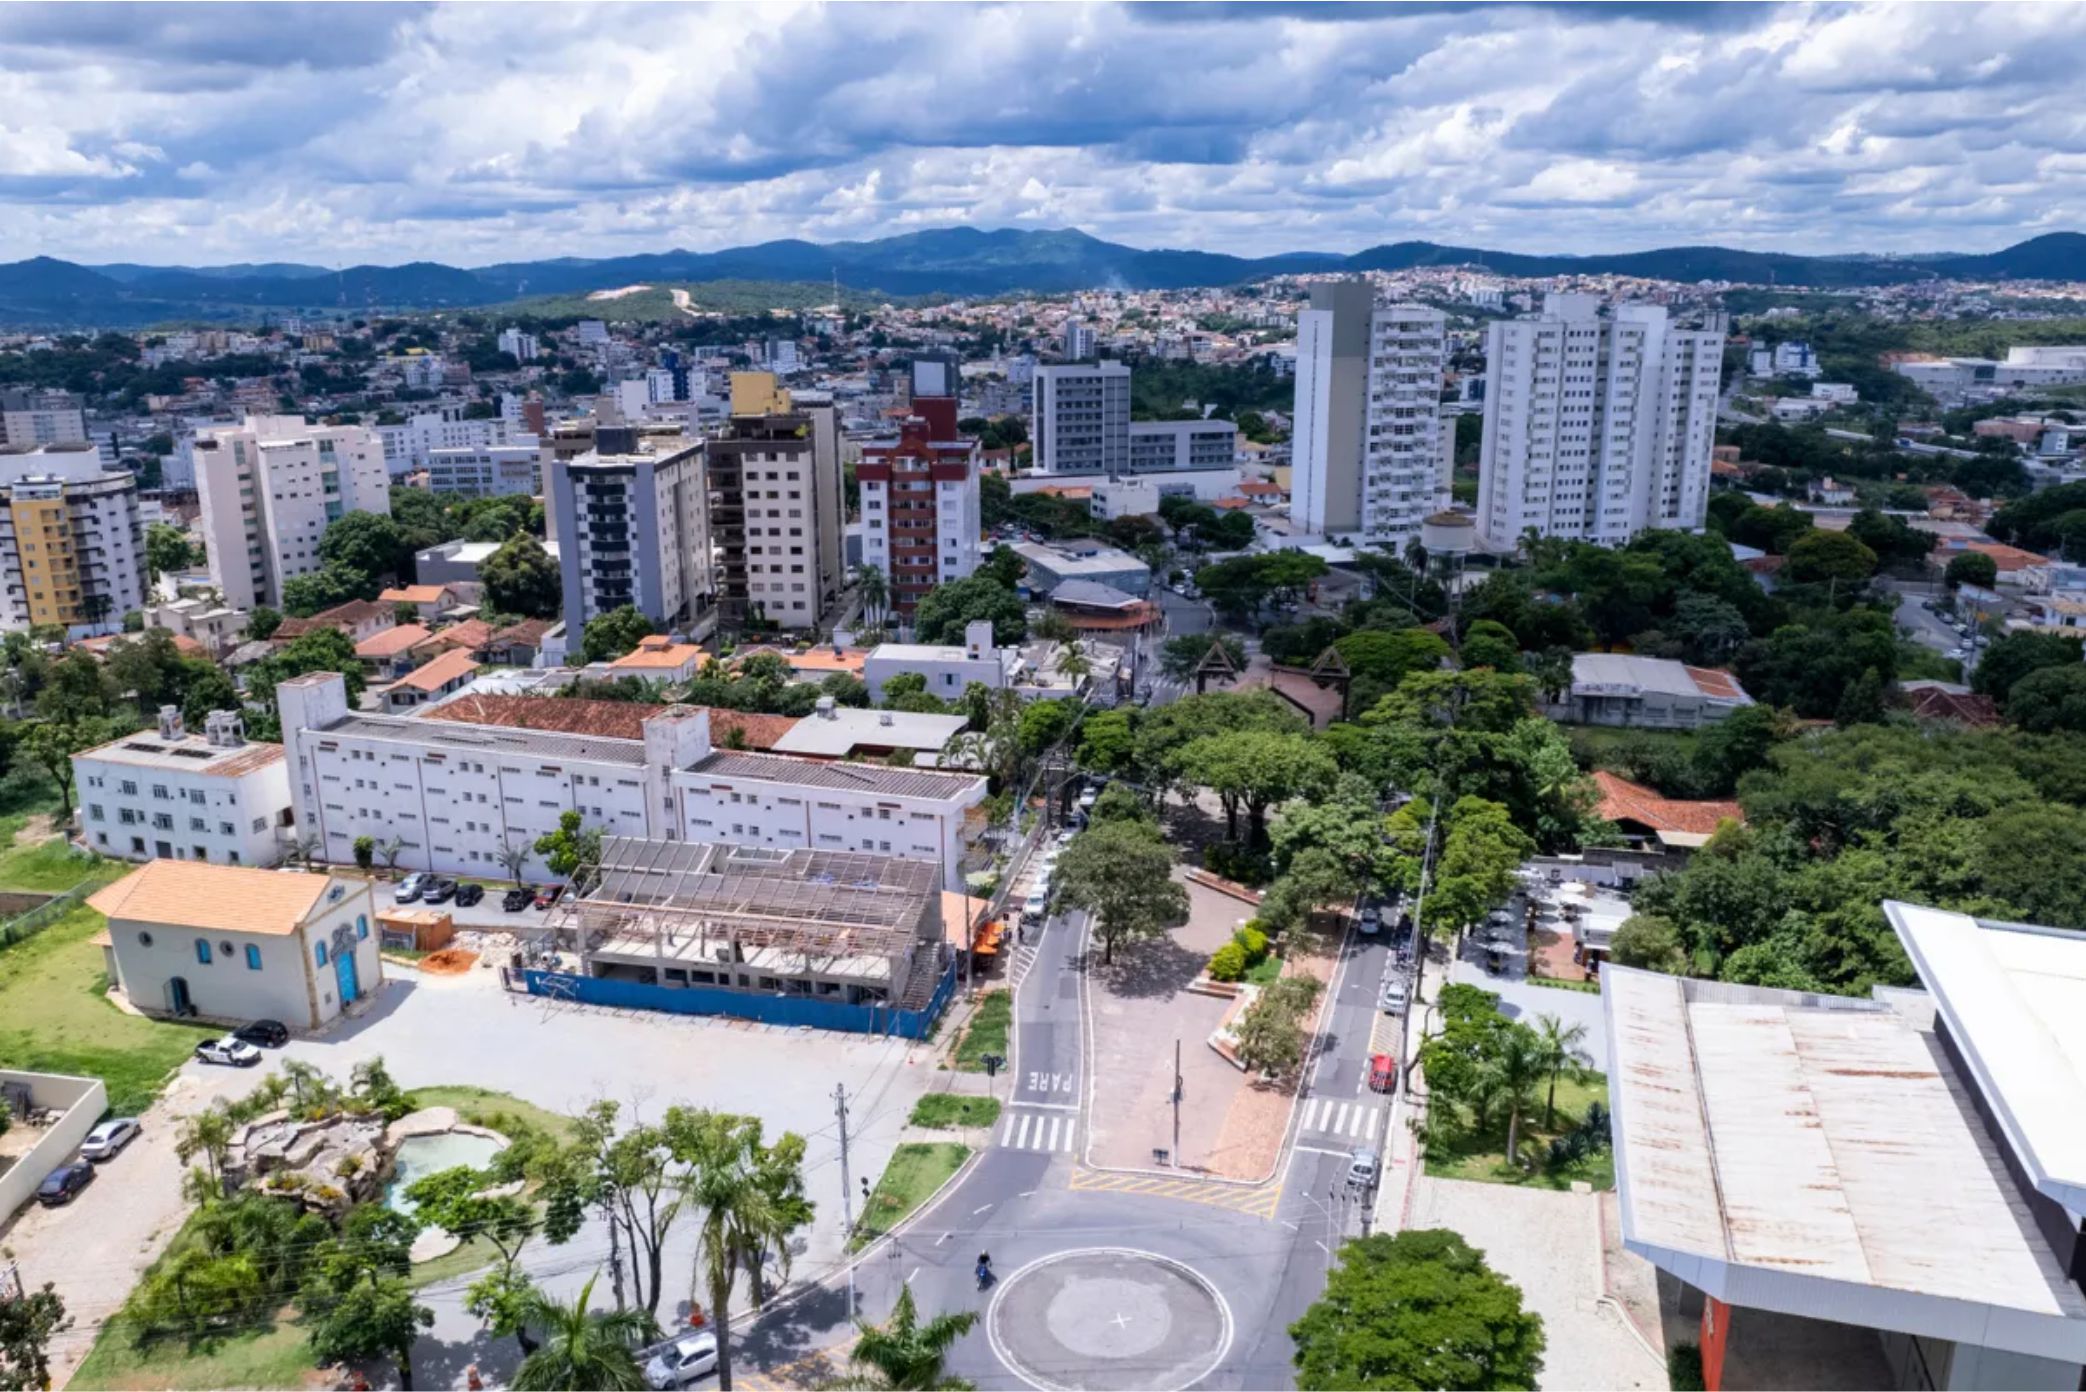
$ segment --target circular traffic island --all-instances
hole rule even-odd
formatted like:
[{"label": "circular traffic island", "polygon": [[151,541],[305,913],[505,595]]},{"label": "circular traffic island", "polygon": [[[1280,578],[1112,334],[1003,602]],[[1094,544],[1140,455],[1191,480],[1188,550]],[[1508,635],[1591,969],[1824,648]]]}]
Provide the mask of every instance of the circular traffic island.
[{"label": "circular traffic island", "polygon": [[1123,1392],[1140,1388],[1185,1389],[1198,1382],[1222,1361],[1232,1338],[1232,1321],[1228,1306],[1212,1284],[1189,1266],[1151,1252],[1095,1247],[1045,1257],[1004,1278],[991,1300],[987,1317],[987,1333],[996,1357],[1025,1382],[1050,1392]]}]

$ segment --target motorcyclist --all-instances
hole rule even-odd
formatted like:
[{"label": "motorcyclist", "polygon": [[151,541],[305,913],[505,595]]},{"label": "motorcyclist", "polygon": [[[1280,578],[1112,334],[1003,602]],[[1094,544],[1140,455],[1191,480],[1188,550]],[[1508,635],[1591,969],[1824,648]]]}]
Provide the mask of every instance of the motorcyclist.
[{"label": "motorcyclist", "polygon": [[992,1280],[992,1273],[989,1253],[981,1252],[979,1256],[976,1271],[979,1286],[982,1290]]}]

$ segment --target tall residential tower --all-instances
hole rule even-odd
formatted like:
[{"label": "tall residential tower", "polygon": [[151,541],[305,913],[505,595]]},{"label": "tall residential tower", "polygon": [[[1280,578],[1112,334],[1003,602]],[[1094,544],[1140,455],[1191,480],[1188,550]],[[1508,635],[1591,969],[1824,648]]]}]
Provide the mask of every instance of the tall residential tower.
[{"label": "tall residential tower", "polygon": [[1722,317],[1714,314],[1700,327],[1678,327],[1658,305],[1619,305],[1603,318],[1598,296],[1550,293],[1536,317],[1493,322],[1487,334],[1487,379],[1477,520],[1480,532],[1493,547],[1512,547],[1525,532],[1619,546],[1647,528],[1700,529],[1705,520],[1725,332]]},{"label": "tall residential tower", "polygon": [[212,579],[231,607],[250,610],[257,605],[280,607],[284,581],[320,569],[319,542],[329,524],[352,510],[389,515],[389,479],[382,442],[372,429],[358,425],[310,425],[300,416],[254,416],[240,425],[199,432],[193,451],[202,527]]}]

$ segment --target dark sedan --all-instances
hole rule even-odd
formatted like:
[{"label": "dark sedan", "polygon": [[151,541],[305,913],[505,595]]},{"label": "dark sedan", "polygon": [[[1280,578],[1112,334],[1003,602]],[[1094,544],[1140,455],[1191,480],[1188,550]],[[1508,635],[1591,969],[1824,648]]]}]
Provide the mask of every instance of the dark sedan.
[{"label": "dark sedan", "polygon": [[521,887],[517,887],[507,890],[501,902],[503,911],[513,913],[529,908],[534,898],[531,890]]},{"label": "dark sedan", "polygon": [[287,1044],[290,1036],[285,1024],[274,1020],[258,1020],[241,1027],[234,1032],[235,1038],[258,1047],[280,1048]]},{"label": "dark sedan", "polygon": [[454,903],[459,907],[471,907],[482,901],[485,895],[485,889],[482,885],[466,883],[459,886],[455,892]]},{"label": "dark sedan", "polygon": [[94,1179],[94,1167],[86,1160],[76,1160],[60,1166],[47,1175],[36,1191],[37,1200],[46,1207],[54,1207],[68,1203]]}]

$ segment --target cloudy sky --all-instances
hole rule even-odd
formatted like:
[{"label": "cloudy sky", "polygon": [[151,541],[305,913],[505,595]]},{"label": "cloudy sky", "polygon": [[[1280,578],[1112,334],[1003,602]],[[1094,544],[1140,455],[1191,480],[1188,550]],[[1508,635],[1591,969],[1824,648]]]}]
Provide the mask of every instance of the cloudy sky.
[{"label": "cloudy sky", "polygon": [[1347,251],[1408,237],[1531,252],[1621,250],[1696,241],[1800,252],[1990,250],[2048,230],[2086,229],[2086,10],[2072,4],[1427,6],[1191,5],[148,5],[8,3],[0,17],[0,256],[197,264],[239,260],[483,262],[737,245],[770,238],[855,239],[943,225],[1073,227],[1132,244],[1260,253],[1302,249]]}]

